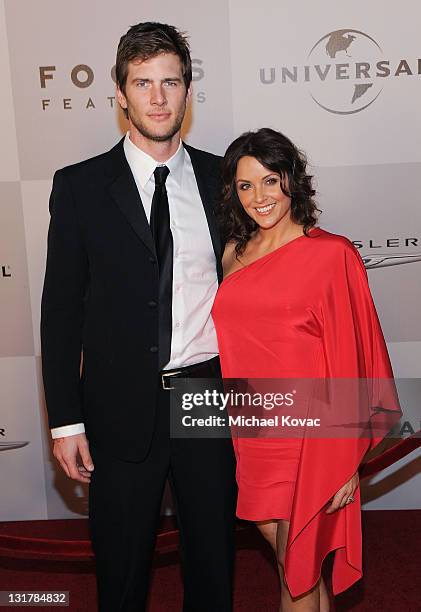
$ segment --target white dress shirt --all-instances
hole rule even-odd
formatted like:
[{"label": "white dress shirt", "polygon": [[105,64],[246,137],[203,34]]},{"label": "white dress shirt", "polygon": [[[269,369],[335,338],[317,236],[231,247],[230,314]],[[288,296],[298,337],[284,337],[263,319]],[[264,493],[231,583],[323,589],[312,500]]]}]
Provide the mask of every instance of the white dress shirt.
[{"label": "white dress shirt", "polygon": [[[194,364],[210,359],[218,354],[217,337],[211,314],[211,310],[218,286],[215,255],[204,209],[199,192],[190,157],[181,141],[175,154],[164,163],[158,162],[135,145],[130,139],[127,132],[124,142],[124,152],[137,186],[147,218],[149,221],[153,195],[155,190],[154,171],[157,166],[166,165],[170,171],[166,181],[169,206],[171,231],[173,236],[173,270],[172,335],[170,360],[164,369],[171,369]],[[51,429],[52,437],[57,438],[84,432],[84,423],[78,423]]]}]

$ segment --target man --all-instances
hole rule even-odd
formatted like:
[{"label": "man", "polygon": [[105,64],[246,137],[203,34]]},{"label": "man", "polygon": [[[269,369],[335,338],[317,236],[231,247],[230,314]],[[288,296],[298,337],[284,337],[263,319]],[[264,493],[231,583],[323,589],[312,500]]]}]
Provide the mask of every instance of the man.
[{"label": "man", "polygon": [[129,133],[109,152],[56,172],[51,196],[47,264],[43,294],[41,324],[44,384],[55,456],[69,477],[90,484],[90,527],[97,565],[99,605],[101,612],[145,610],[151,561],[165,480],[169,477],[176,503],[184,563],[184,610],[221,612],[231,610],[235,491],[233,454],[230,440],[171,439],[169,428],[170,390],[173,376],[211,378],[220,377],[215,329],[210,315],[213,299],[222,276],[220,239],[213,210],[219,187],[219,158],[181,143],[180,128],[191,93],[191,61],[186,38],[172,26],[151,22],[134,25],[119,41],[116,66],[117,98],[129,121]]}]

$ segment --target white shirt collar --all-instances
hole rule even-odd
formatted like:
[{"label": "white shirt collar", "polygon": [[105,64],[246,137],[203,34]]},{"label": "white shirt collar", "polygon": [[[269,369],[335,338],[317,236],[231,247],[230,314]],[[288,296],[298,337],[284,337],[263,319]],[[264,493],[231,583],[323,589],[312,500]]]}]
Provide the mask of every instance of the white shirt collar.
[{"label": "white shirt collar", "polygon": [[129,132],[127,132],[124,141],[124,151],[128,162],[133,172],[136,176],[137,181],[143,189],[151,177],[156,167],[161,165],[165,165],[169,168],[171,177],[174,179],[177,185],[181,187],[185,155],[186,154],[181,139],[177,151],[165,162],[157,162],[155,159],[135,145],[129,138]]}]

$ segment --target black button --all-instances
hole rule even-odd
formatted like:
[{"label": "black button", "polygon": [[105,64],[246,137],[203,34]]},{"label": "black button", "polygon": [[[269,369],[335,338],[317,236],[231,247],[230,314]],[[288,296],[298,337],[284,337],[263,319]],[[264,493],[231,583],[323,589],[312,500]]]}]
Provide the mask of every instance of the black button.
[{"label": "black button", "polygon": [[148,259],[149,262],[152,263],[156,263],[156,259],[152,256],[149,256]]},{"label": "black button", "polygon": [[155,308],[157,306],[157,302],[155,300],[151,300],[148,302],[148,306],[152,308]]},{"label": "black button", "polygon": [[150,352],[154,353],[158,352],[158,346],[151,346],[149,350],[150,350]]}]

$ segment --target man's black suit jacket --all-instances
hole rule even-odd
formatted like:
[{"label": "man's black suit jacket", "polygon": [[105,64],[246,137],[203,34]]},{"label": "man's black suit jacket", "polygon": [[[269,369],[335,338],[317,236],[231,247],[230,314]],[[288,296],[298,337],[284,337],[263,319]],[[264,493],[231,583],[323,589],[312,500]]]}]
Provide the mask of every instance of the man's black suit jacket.
[{"label": "man's black suit jacket", "polygon": [[[50,428],[83,421],[89,442],[106,449],[117,457],[130,461],[141,461],[147,454],[153,430],[158,376],[158,268],[152,235],[134,179],[124,153],[123,140],[107,153],[57,171],[54,178],[50,202],[51,217],[48,235],[48,252],[41,311],[41,333],[43,378]],[[185,145],[190,156],[204,208],[215,253],[218,279],[222,280],[221,245],[214,211],[220,185],[220,157]],[[80,366],[82,348],[83,352],[82,372]]]}]

